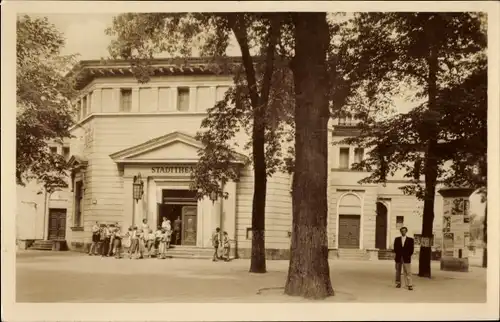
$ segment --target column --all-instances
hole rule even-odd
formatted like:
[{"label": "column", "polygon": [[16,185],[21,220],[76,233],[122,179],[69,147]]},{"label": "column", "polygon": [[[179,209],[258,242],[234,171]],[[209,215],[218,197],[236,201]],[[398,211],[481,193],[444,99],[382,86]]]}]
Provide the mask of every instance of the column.
[{"label": "column", "polygon": [[123,202],[124,206],[124,214],[122,227],[127,230],[132,224],[133,211],[133,207],[135,207],[135,202],[133,199],[133,178],[131,177],[124,177],[123,180],[124,198]]},{"label": "column", "polygon": [[351,169],[351,166],[354,162],[354,153],[355,147],[351,146],[349,148],[349,169]]},{"label": "column", "polygon": [[[470,238],[470,211],[469,198],[475,189],[465,188],[446,188],[438,191],[443,197],[443,218],[442,233],[443,231],[441,261],[440,265],[442,270],[447,271],[456,271],[467,272],[469,267],[468,254],[468,246]],[[422,245],[428,243],[422,239]]]},{"label": "column", "polygon": [[139,112],[139,88],[133,88],[132,91],[132,101],[131,112]]},{"label": "column", "polygon": [[92,113],[98,113],[102,112],[102,89],[100,88],[94,90],[93,94],[91,110]]}]

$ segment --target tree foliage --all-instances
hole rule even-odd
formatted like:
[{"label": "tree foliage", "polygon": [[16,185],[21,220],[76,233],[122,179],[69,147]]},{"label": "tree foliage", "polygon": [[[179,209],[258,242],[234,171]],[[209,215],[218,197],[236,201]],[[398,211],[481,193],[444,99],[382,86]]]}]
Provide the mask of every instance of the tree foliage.
[{"label": "tree foliage", "polygon": [[64,44],[63,35],[45,18],[32,18],[26,15],[18,18],[17,27],[16,95],[17,99],[16,134],[16,178],[18,184],[24,184],[28,181],[33,179],[42,183],[47,187],[65,185],[66,167],[66,162],[62,156],[49,152],[48,141],[60,141],[71,136],[69,130],[73,123],[73,115],[74,111],[70,100],[74,92],[71,80],[63,76],[74,61],[74,56],[61,56],[60,51]]},{"label": "tree foliage", "polygon": [[[481,91],[482,82],[469,78],[470,74],[484,67],[483,59],[486,42],[482,15],[475,13],[360,13],[353,20],[353,32],[359,36],[357,50],[364,61],[369,63],[368,81],[382,83],[396,79],[407,87],[415,89],[414,99],[420,99],[425,102],[405,115],[399,115],[384,121],[367,120],[360,125],[362,133],[359,137],[346,140],[349,144],[356,144],[371,148],[368,159],[358,164],[357,168],[373,172],[362,182],[386,182],[387,176],[404,169],[412,184],[404,187],[404,192],[414,194],[424,200],[422,235],[431,238],[434,215],[434,197],[438,177],[446,177],[446,182],[456,184],[469,182],[470,177],[464,175],[470,167],[469,163],[485,145],[473,146],[484,137],[483,119],[484,111],[481,100],[476,102],[478,116],[470,113],[457,114],[467,110],[470,106],[464,106],[465,100],[470,100],[469,95],[461,95],[472,86]],[[430,248],[421,247],[419,276],[430,277]],[[445,170],[444,162],[451,159],[454,163],[451,169]],[[471,117],[477,116],[476,123],[468,123]],[[466,127],[460,127],[457,122],[459,117]],[[422,174],[426,178],[423,182],[419,179]]]}]

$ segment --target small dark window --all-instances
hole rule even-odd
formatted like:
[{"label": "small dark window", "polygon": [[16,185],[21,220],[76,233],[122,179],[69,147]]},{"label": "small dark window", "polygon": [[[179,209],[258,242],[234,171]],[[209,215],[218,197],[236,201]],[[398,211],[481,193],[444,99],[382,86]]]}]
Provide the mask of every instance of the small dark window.
[{"label": "small dark window", "polygon": [[349,148],[340,148],[339,151],[339,168],[342,169],[348,169],[349,167]]},{"label": "small dark window", "polygon": [[189,109],[189,88],[178,88],[178,98],[177,107],[178,111],[188,111]]},{"label": "small dark window", "polygon": [[132,90],[130,89],[121,89],[120,94],[120,112],[130,112],[132,109]]},{"label": "small dark window", "polygon": [[63,157],[67,160],[69,159],[70,155],[70,148],[68,147],[63,147],[62,151],[63,155]]},{"label": "small dark window", "polygon": [[50,152],[56,154],[57,152],[57,147],[50,147]]},{"label": "small dark window", "polygon": [[404,225],[404,216],[396,216],[396,228],[399,229],[403,227]]}]

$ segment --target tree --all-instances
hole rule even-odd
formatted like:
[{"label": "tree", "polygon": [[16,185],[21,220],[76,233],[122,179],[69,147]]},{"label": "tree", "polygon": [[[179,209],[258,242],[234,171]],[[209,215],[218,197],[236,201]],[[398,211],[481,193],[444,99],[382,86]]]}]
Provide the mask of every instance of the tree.
[{"label": "tree", "polygon": [[17,19],[17,41],[16,46],[17,52],[16,95],[17,99],[16,132],[16,180],[18,184],[23,185],[28,181],[33,180],[43,183],[45,187],[66,186],[66,176],[67,164],[62,156],[49,152],[48,141],[60,141],[71,136],[69,130],[73,123],[74,110],[70,100],[74,93],[71,79],[64,76],[70,66],[74,61],[74,56],[61,56],[60,51],[64,44],[63,35],[45,18],[33,18],[26,15]]},{"label": "tree", "polygon": [[328,121],[330,117],[328,94],[327,54],[330,41],[329,29],[326,19],[326,13],[294,13],[293,20],[295,31],[295,55],[291,64],[294,78],[295,92],[295,166],[292,194],[293,210],[291,253],[288,276],[285,288],[285,294],[303,296],[307,298],[324,298],[334,294],[330,279],[328,259],[327,226],[328,207],[327,202],[327,185],[328,171],[327,167],[328,149]]},{"label": "tree", "polygon": [[[108,34],[119,36],[110,45],[110,56],[131,59],[138,72],[140,81],[147,82],[150,75],[148,60],[156,54],[166,52],[172,54],[179,53],[184,56],[191,56],[194,39],[199,41],[202,55],[215,57],[216,67],[220,69],[229,42],[230,34],[234,35],[242,53],[242,68],[245,76],[235,79],[236,87],[226,95],[225,99],[209,111],[209,117],[202,123],[204,127],[222,123],[229,101],[237,106],[232,111],[242,116],[246,111],[251,111],[251,118],[244,119],[251,121],[252,157],[254,172],[254,188],[252,212],[252,252],[250,272],[259,273],[266,273],[265,254],[265,213],[267,178],[273,172],[272,167],[270,172],[266,160],[272,157],[274,151],[271,143],[266,159],[266,132],[273,136],[274,131],[267,125],[266,118],[273,76],[277,46],[280,39],[284,15],[277,13],[221,13],[137,14],[127,13],[114,18],[112,28],[107,30]],[[195,172],[195,186],[202,196],[215,192],[221,197],[226,197],[223,192],[223,184],[228,180],[237,180],[237,174],[230,166],[229,158],[235,153],[227,142],[233,138],[241,123],[231,120],[227,131],[221,131],[220,127],[197,136],[206,144],[205,150],[201,151],[200,161]],[[256,42],[261,58],[257,62],[251,54],[252,43]]]},{"label": "tree", "polygon": [[[434,202],[436,186],[442,164],[442,153],[448,151],[440,145],[440,141],[450,139],[442,136],[439,125],[444,107],[439,100],[440,91],[460,81],[478,66],[478,58],[485,49],[486,39],[481,23],[483,18],[478,14],[472,13],[362,13],[357,15],[353,21],[353,31],[357,36],[358,42],[356,50],[361,61],[369,70],[365,77],[370,83],[384,82],[383,77],[399,81],[416,90],[415,98],[424,98],[426,103],[406,114],[398,116],[383,122],[376,122],[370,119],[360,126],[363,133],[358,140],[346,140],[354,144],[364,142],[366,146],[373,146],[369,159],[361,163],[360,168],[371,169],[373,173],[363,182],[385,182],[387,175],[392,174],[399,169],[406,169],[408,178],[413,178],[411,185],[404,187],[405,193],[411,193],[424,200],[422,231],[422,237],[431,239],[433,232]],[[419,264],[419,276],[431,277],[430,267],[431,247],[421,246]],[[419,180],[421,173],[425,178],[424,183]]]}]

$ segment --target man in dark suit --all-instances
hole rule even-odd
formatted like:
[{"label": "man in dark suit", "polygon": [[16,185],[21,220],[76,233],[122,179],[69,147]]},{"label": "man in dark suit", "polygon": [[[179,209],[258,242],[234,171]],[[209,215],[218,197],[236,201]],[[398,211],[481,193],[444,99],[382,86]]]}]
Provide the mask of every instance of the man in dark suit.
[{"label": "man in dark suit", "polygon": [[394,248],[396,267],[396,287],[401,289],[401,269],[403,269],[405,283],[409,290],[413,290],[411,274],[411,258],[413,254],[414,250],[414,239],[406,236],[408,229],[405,227],[400,228],[401,236],[395,238],[394,243]]}]

